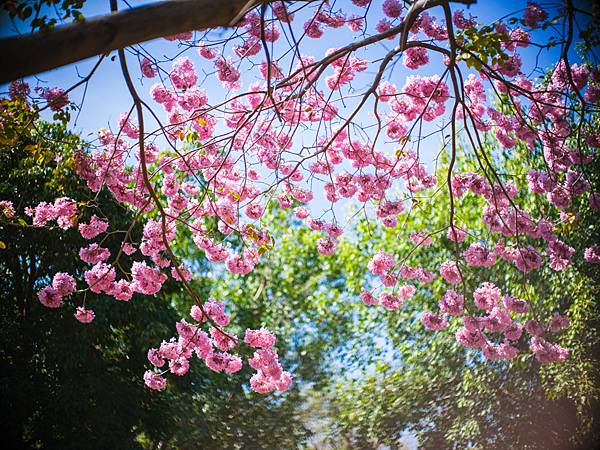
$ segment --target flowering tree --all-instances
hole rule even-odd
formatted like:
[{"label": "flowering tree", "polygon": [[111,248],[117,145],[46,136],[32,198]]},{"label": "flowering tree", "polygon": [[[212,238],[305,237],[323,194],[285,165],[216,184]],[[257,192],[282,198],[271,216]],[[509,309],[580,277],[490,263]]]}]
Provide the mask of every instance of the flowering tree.
[{"label": "flowering tree", "polygon": [[[363,306],[353,327],[356,338],[346,345],[349,350],[345,360],[353,362],[355,353],[360,361],[347,364],[353,368],[351,377],[340,374],[334,378],[328,400],[334,405],[324,417],[333,417],[339,433],[349,435],[355,448],[369,448],[373,441],[392,446],[408,431],[418,438],[419,448],[585,448],[598,441],[596,415],[600,369],[597,356],[600,335],[598,325],[599,266],[576,258],[570,266],[559,272],[546,265],[526,275],[515,265],[496,264],[490,267],[476,267],[464,273],[466,285],[477,287],[492,280],[497,290],[528,301],[528,310],[518,315],[522,324],[540,317],[550,317],[548,333],[556,343],[570,350],[566,364],[545,364],[527,350],[531,337],[517,325],[501,331],[492,331],[498,324],[486,318],[481,329],[487,336],[522,334],[510,343],[520,352],[514,359],[493,361],[448,337],[462,332],[463,322],[450,319],[445,333],[426,328],[423,323],[432,312],[447,309],[450,297],[445,280],[438,278],[417,292],[402,308],[402,314]],[[384,248],[395,255],[407,255],[406,266],[437,267],[454,254],[456,244],[443,233],[432,235],[427,245],[416,246],[410,239],[413,230],[427,227],[431,230],[444,229],[450,210],[442,202],[415,203],[402,219],[403,226],[399,228],[377,227],[363,219],[359,225],[356,242],[340,244],[337,264],[356,273],[358,279],[377,282],[377,276],[368,274],[366,248]],[[577,218],[560,224],[560,231],[569,245],[578,248],[589,248],[600,239],[600,215],[597,210],[582,208]],[[486,200],[478,196],[466,195],[457,200],[459,226],[476,235],[484,235],[488,226],[480,220],[480,211]],[[529,149],[522,147],[511,150],[511,157],[497,167],[518,183],[527,181]],[[529,195],[521,198],[523,207],[534,213],[546,207],[544,197]],[[478,166],[475,156],[465,156],[456,167],[464,173]],[[588,166],[593,186],[598,186],[598,160]],[[447,169],[448,159],[441,157],[436,172],[441,176]],[[356,297],[362,287],[359,283],[349,283],[350,294]],[[554,327],[563,315],[569,318],[569,328]],[[488,137],[483,144],[490,151],[495,148],[496,142]],[[462,251],[470,246],[466,239],[460,244]]]},{"label": "flowering tree", "polygon": [[[90,265],[81,280],[61,271],[38,293],[41,303],[57,309],[69,295],[82,299],[74,314],[82,324],[94,320],[93,297],[102,293],[127,302],[134,293],[155,296],[169,277],[180,283],[194,303],[189,317],[177,322],[177,336],[149,350],[150,369],[143,376],[148,387],[161,391],[167,384],[166,372],[183,377],[197,356],[213,371],[233,373],[243,368],[240,347],[252,348],[250,388],[261,393],[287,390],[293,378],[279,363],[275,335],[266,328],[240,329],[227,314],[227,299],[204,299],[192,286],[194,263],[177,250],[175,243],[190,238],[220,274],[224,269],[243,278],[256,269],[278,242],[263,214],[272,205],[289,210],[318,235],[315,252],[333,256],[344,233],[349,234],[357,215],[388,228],[401,227],[409,205],[438,202],[448,208],[447,222],[439,229],[415,228],[410,238],[418,250],[442,233],[453,242],[453,256],[436,267],[407,266],[408,255],[396,255],[384,248],[374,250],[367,267],[378,281],[360,294],[365,304],[402,313],[403,304],[431,282],[446,283],[438,309],[423,313],[423,326],[441,332],[452,319],[465,324],[450,338],[492,360],[515,359],[524,327],[529,349],[540,363],[565,362],[570,352],[553,341],[552,332],[569,326],[563,314],[520,321],[530,304],[512,292],[502,292],[491,277],[477,286],[469,284],[469,272],[513,265],[526,277],[545,267],[562,272],[578,257],[591,264],[600,262],[599,247],[575,248],[565,243],[559,228],[588,208],[599,209],[600,194],[591,190],[589,167],[600,144],[595,119],[600,98],[600,73],[589,49],[597,35],[590,14],[568,1],[557,10],[529,2],[509,16],[485,25],[460,8],[471,1],[420,0],[412,2],[355,0],[342,2],[231,2],[235,17],[206,26],[233,26],[187,31],[166,37],[179,52],[176,58],[159,58],[138,45],[117,51],[121,71],[133,103],[111,130],[101,130],[92,152],[77,152],[72,161],[93,195],[106,189],[135,216],[129,228],[117,229],[98,212],[86,222],[76,223],[85,207],[65,196],[24,209],[34,226],[76,227],[89,244],[80,249],[80,258]],[[64,118],[69,92],[92,81],[103,54],[88,76],[74,86],[60,88],[36,87],[33,92],[25,81],[13,81],[3,107],[9,111],[18,102],[30,105],[2,127],[7,129],[28,120],[26,111],[49,108]],[[519,183],[498,168],[517,149],[527,149],[528,183]],[[483,199],[477,205],[483,228],[465,229],[460,223],[459,199],[466,195]],[[433,138],[449,159],[444,174],[427,169],[428,148]],[[548,74],[531,63],[536,49],[552,58]],[[156,79],[147,101],[135,79],[139,69],[140,79]],[[113,254],[101,245],[107,236],[120,236],[120,250]],[[339,206],[351,200],[359,205],[357,214],[342,216]],[[15,221],[22,214],[3,201],[4,220]],[[316,53],[313,48],[330,38],[346,40]],[[459,162],[470,156],[477,162],[468,172],[458,170]],[[528,209],[529,196],[543,197],[544,208]],[[143,237],[135,241],[130,230],[141,221]],[[486,135],[493,136],[495,149],[484,146]],[[122,264],[123,255],[132,256],[132,264]],[[574,54],[578,42],[584,55]],[[138,36],[124,45],[144,40]]]},{"label": "flowering tree", "polygon": [[[295,413],[299,407],[299,383],[282,398],[249,392],[240,382],[251,377],[252,369],[247,367],[231,378],[214,372],[203,364],[192,365],[186,376],[172,381],[168,390],[158,393],[148,390],[138,376],[146,370],[148,348],[170,332],[181,313],[190,310],[191,303],[175,280],[166,281],[157,297],[134,294],[129,302],[116,302],[102,293],[94,298],[95,319],[90,327],[73,320],[73,311],[82,300],[76,294],[65,299],[61,308],[50,313],[38,300],[36,292],[58,272],[68,272],[78,279],[89,267],[79,256],[80,247],[88,245],[76,227],[65,230],[31,226],[22,220],[0,226],[0,289],[2,301],[0,308],[0,353],[2,377],[0,392],[2,403],[11,413],[0,427],[10,448],[29,448],[33,446],[69,448],[147,448],[152,445],[170,448],[194,447],[201,441],[203,448],[239,448],[240,443],[261,442],[264,448],[295,448],[311,434]],[[322,379],[322,372],[313,369],[324,359],[327,348],[346,335],[336,329],[335,339],[325,339],[325,333],[312,335],[311,352],[303,352],[309,342],[303,341],[302,354],[294,347],[296,329],[288,324],[314,312],[305,295],[312,285],[307,281],[325,272],[324,264],[307,244],[293,254],[283,251],[289,239],[279,240],[278,251],[283,254],[281,264],[293,271],[293,275],[275,283],[286,303],[266,301],[267,295],[261,289],[261,304],[257,305],[243,294],[250,288],[254,293],[267,277],[268,266],[262,265],[244,280],[244,289],[235,286],[235,281],[225,276],[217,283],[206,269],[211,266],[207,260],[194,266],[194,289],[227,298],[238,326],[257,328],[268,322],[280,338],[279,350],[302,369],[294,374],[308,382]],[[21,129],[20,140],[0,143],[0,165],[4,174],[0,186],[0,198],[11,200],[19,211],[24,205],[54,200],[57,194],[71,198],[81,204],[89,202],[89,189],[73,170],[72,153],[86,144],[77,136],[66,132],[63,125],[40,121],[33,122],[29,134]],[[115,227],[128,227],[134,213],[123,208],[107,190],[93,200],[94,206]],[[109,235],[101,245],[112,253],[119,251],[121,242],[118,235]],[[188,259],[199,259],[196,246],[177,245],[178,251]],[[280,237],[288,233],[274,217],[270,222]],[[285,314],[288,320],[285,324],[272,322],[271,318]],[[143,229],[139,223],[132,228],[132,236],[140,237]],[[121,264],[132,264],[128,257],[122,257]],[[87,222],[88,217],[81,215],[78,221]],[[311,268],[307,270],[294,270],[294,266]],[[274,289],[270,281],[263,290]],[[115,410],[124,411],[115,420]]]}]

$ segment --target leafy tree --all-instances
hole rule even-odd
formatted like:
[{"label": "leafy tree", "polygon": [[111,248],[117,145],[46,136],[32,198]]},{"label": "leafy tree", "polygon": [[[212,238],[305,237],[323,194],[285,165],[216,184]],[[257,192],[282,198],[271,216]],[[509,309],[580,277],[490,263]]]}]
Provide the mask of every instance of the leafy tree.
[{"label": "leafy tree", "polygon": [[[7,220],[2,220],[0,261],[2,301],[1,315],[2,403],[6,416],[2,426],[5,440],[14,448],[151,448],[159,444],[171,448],[209,448],[239,448],[242,442],[245,448],[292,448],[308,434],[295,415],[296,393],[284,401],[250,395],[240,386],[239,380],[227,380],[202,367],[195,367],[189,377],[176,383],[166,392],[154,396],[143,384],[140,377],[147,363],[146,352],[171,332],[173,325],[189,308],[177,310],[172,302],[182,293],[174,283],[157,299],[135,295],[127,304],[102,295],[86,298],[97,314],[93,326],[86,326],[73,319],[73,306],[82,300],[79,296],[57,311],[49,311],[37,300],[37,290],[57,271],[84,271],[85,264],[79,259],[78,252],[84,241],[75,230],[62,231],[28,226],[22,218]],[[89,191],[73,172],[73,151],[85,144],[75,135],[66,132],[63,125],[37,121],[31,128],[19,130],[21,138],[1,147],[0,166],[6,175],[0,186],[0,197],[14,201],[17,212],[22,214],[23,205],[54,199],[56,195],[66,195],[93,207],[94,211],[116,223],[128,224],[133,216],[106,193],[90,199]],[[256,312],[242,302],[239,315],[243,321],[258,324],[268,308]],[[115,236],[102,243],[114,253],[119,249],[119,240]]]},{"label": "leafy tree", "polygon": [[[530,361],[533,357],[525,354],[514,360],[490,363],[458,344],[451,336],[463,325],[455,319],[447,331],[428,331],[419,320],[423,306],[434,311],[448,286],[443,283],[433,283],[431,288],[415,295],[405,307],[404,313],[381,313],[389,345],[363,344],[362,357],[376,361],[375,370],[360,371],[361,376],[346,379],[331,390],[332,409],[340,419],[341,430],[354,431],[360,448],[370,439],[378,439],[393,447],[406,429],[416,434],[422,448],[588,448],[600,439],[597,433],[599,375],[598,354],[600,339],[598,294],[600,289],[597,268],[586,264],[579,264],[559,274],[548,268],[524,277],[521,271],[503,266],[473,273],[466,281],[468,286],[476,286],[485,281],[495,282],[505,292],[526,297],[535,307],[532,317],[550,317],[558,305],[572,322],[559,341],[571,350],[569,361],[563,365],[545,367]],[[344,247],[344,260],[358,260],[356,271],[365,267],[362,248],[371,245],[388,248],[398,255],[411,254],[415,247],[403,230],[427,227],[431,230],[445,230],[435,236],[432,245],[418,249],[408,261],[434,268],[454,252],[454,243],[447,239],[444,224],[448,223],[449,208],[417,204],[400,228],[374,229],[371,223],[364,222],[357,246]],[[573,220],[564,231],[570,245],[587,246],[599,241],[598,212],[591,210]],[[457,208],[457,224],[475,234],[481,231],[473,198],[465,197]],[[503,171],[520,184],[527,182],[522,162],[529,150],[521,148],[506,164]],[[460,171],[469,171],[475,161],[461,162]],[[529,197],[534,207],[544,207],[536,197]],[[448,162],[443,156],[439,169],[442,174]],[[594,175],[595,187],[600,180]],[[598,174],[596,166],[590,170]]]},{"label": "leafy tree", "polygon": [[[535,447],[595,439],[592,411],[597,401],[597,270],[587,266],[600,263],[597,229],[600,67],[592,45],[598,41],[595,13],[568,0],[559,10],[527,1],[513,13],[485,23],[455,6],[473,1],[420,0],[415,2],[354,0],[342,9],[335,2],[186,0],[157,2],[137,8],[111,0],[109,15],[81,22],[83,1],[12,1],[6,11],[41,31],[3,39],[1,82],[12,81],[1,107],[0,127],[7,168],[6,199],[0,203],[8,235],[0,241],[6,256],[7,289],[17,307],[6,317],[29,321],[38,301],[62,314],[76,306],[75,318],[92,331],[105,320],[105,332],[119,336],[117,349],[132,351],[140,364],[148,346],[145,382],[164,406],[165,422],[151,428],[138,418],[123,422],[121,437],[135,431],[137,445],[163,447],[223,446],[294,447],[308,440],[314,407],[330,411],[326,421],[347,448],[397,447],[403,432],[412,431],[426,447]],[[76,106],[69,101],[72,92],[94,81],[100,65],[116,58],[132,106],[82,150],[71,155],[49,149],[81,145],[61,128],[45,130],[37,119],[48,111],[65,126]],[[92,69],[69,87],[49,87],[39,80],[17,79],[99,54]],[[138,297],[161,299],[170,323],[129,325],[122,317],[147,320],[146,310],[121,313],[113,300],[128,301],[143,306]],[[23,364],[43,361],[29,372],[66,374],[37,356],[39,336],[19,356]],[[42,5],[59,5],[79,23],[54,28]],[[18,434],[40,446],[50,441],[37,427],[15,426]],[[163,36],[177,43],[154,54],[142,42]],[[304,405],[309,413],[298,414],[299,403],[309,393],[332,397]],[[440,156],[431,158],[431,135],[443,136]],[[36,249],[44,226],[58,237]],[[358,209],[342,218],[339,210],[351,199]],[[24,188],[19,185],[39,170],[42,177]],[[53,336],[55,327],[36,327]],[[36,183],[44,185],[21,199]],[[555,434],[542,431],[549,422]]]}]

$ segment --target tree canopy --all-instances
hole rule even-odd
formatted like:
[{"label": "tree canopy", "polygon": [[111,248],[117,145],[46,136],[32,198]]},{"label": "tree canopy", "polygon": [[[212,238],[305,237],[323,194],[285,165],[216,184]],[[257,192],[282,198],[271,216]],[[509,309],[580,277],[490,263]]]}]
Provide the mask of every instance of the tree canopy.
[{"label": "tree canopy", "polygon": [[[6,436],[23,448],[353,448],[437,448],[587,448],[597,442],[600,242],[600,111],[599,20],[593,7],[567,0],[558,6],[525,2],[498,18],[473,1],[416,0],[278,1],[163,0],[136,6],[112,0],[100,16],[91,2],[64,0],[15,0],[1,5],[14,30],[2,39],[5,92],[0,102],[0,265],[2,293],[2,399],[9,416],[3,425]],[[87,133],[75,130],[81,114],[94,115],[85,96],[107,76],[114,91],[94,97],[113,110],[116,118],[100,118]],[[42,72],[91,57],[96,59],[58,86],[44,82]]]}]

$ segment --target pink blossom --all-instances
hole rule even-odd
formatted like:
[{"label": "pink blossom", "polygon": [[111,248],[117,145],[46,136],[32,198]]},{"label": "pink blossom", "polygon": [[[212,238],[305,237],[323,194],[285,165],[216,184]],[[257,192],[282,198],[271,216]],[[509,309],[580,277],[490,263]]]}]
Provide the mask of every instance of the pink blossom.
[{"label": "pink blossom", "polygon": [[539,23],[544,21],[547,19],[548,15],[537,3],[533,2],[528,2],[527,7],[524,14],[524,24],[529,27],[533,29],[539,27]]},{"label": "pink blossom", "polygon": [[152,62],[152,61],[145,57],[141,60],[140,66],[141,72],[144,77],[149,78],[153,78],[157,75],[157,71]]},{"label": "pink blossom", "polygon": [[475,18],[469,13],[469,19],[464,17],[464,11],[456,10],[453,15],[453,23],[456,28],[461,29],[465,29],[470,28],[476,25]]},{"label": "pink blossom", "polygon": [[538,321],[534,320],[527,320],[525,323],[525,328],[527,332],[531,335],[535,337],[539,337],[540,336],[544,333],[545,329],[544,328]]},{"label": "pink blossom", "polygon": [[166,36],[165,35],[164,39],[169,41],[182,40],[191,40],[193,37],[193,32],[191,31],[186,31],[188,32],[183,32],[172,35]]},{"label": "pink blossom", "polygon": [[144,373],[144,381],[147,387],[151,389],[160,391],[165,389],[167,384],[167,380],[163,377],[156,373],[150,370],[149,370]]},{"label": "pink blossom", "polygon": [[207,302],[202,306],[206,315],[202,313],[202,309],[196,305],[192,306],[190,313],[190,316],[198,322],[206,322],[209,318],[212,320],[218,325],[223,327],[228,326],[230,322],[230,318],[225,312],[225,306],[223,302],[219,302],[212,298],[209,298]]},{"label": "pink blossom", "polygon": [[554,312],[550,323],[549,328],[552,333],[556,333],[568,328],[570,324],[569,319],[565,316],[564,316],[557,312]]},{"label": "pink blossom", "polygon": [[239,89],[240,85],[240,73],[234,66],[230,58],[227,59],[222,58],[215,60],[215,67],[217,70],[217,77],[222,83],[225,88],[229,90],[235,90]]},{"label": "pink blossom", "polygon": [[397,288],[397,293],[398,297],[406,299],[411,298],[413,297],[416,290],[416,289],[413,285],[407,284],[408,285],[404,285]]},{"label": "pink blossom", "polygon": [[380,275],[380,279],[383,285],[387,287],[392,287],[396,285],[398,277],[397,275],[390,272],[387,272]]},{"label": "pink blossom", "polygon": [[462,277],[459,270],[458,266],[455,261],[446,261],[441,264],[440,269],[440,275],[448,282],[452,284],[458,284],[462,282]]},{"label": "pink blossom", "polygon": [[276,18],[282,22],[287,23],[292,22],[294,18],[294,14],[288,11],[284,2],[280,1],[272,4],[271,6],[274,14]]},{"label": "pink blossom", "polygon": [[427,64],[429,61],[429,57],[425,48],[421,47],[410,47],[405,50],[403,56],[403,62],[406,67],[410,69],[416,69],[422,66]]},{"label": "pink blossom", "polygon": [[77,205],[75,201],[67,197],[60,197],[62,198],[57,198],[53,204],[42,202],[36,206],[33,212],[33,226],[46,226],[49,221],[56,221],[60,228],[67,229],[72,226],[76,216],[77,210]]},{"label": "pink blossom", "polygon": [[375,254],[368,264],[368,268],[372,273],[376,275],[380,275],[388,272],[395,264],[394,257],[389,253],[381,251]]},{"label": "pink blossom", "polygon": [[547,253],[550,258],[549,266],[556,271],[560,271],[564,269],[570,265],[570,260],[572,256],[575,251],[575,249],[569,246],[560,240],[556,240],[548,243]]},{"label": "pink blossom", "polygon": [[11,82],[9,86],[9,95],[12,100],[16,100],[20,98],[26,98],[30,93],[30,88],[28,84],[22,80],[16,80]]},{"label": "pink blossom", "polygon": [[62,303],[62,297],[58,291],[58,290],[51,286],[47,286],[43,288],[38,292],[38,298],[41,303],[45,306],[51,308],[58,308]]},{"label": "pink blossom", "polygon": [[517,356],[518,352],[516,348],[505,342],[498,345],[495,345],[490,342],[486,342],[482,348],[484,357],[489,360],[496,360],[511,359]]},{"label": "pink blossom", "polygon": [[384,0],[382,7],[384,13],[387,17],[392,18],[398,18],[402,11],[402,6],[399,0]]},{"label": "pink blossom", "polygon": [[233,348],[237,345],[237,338],[214,327],[211,327],[209,331],[213,341],[213,344],[219,349],[223,351],[227,351]]},{"label": "pink blossom", "polygon": [[378,303],[378,299],[370,292],[365,290],[361,290],[360,297],[362,301],[363,301],[365,305],[374,305]]},{"label": "pink blossom", "polygon": [[76,290],[76,285],[74,280],[72,276],[66,273],[59,272],[54,275],[52,283],[52,287],[55,289],[59,296],[63,297],[67,296]]},{"label": "pink blossom", "polygon": [[505,309],[498,306],[494,306],[487,316],[483,317],[481,323],[482,327],[492,332],[501,332],[509,328],[512,323],[509,312]]},{"label": "pink blossom", "polygon": [[82,247],[79,251],[79,255],[82,260],[87,263],[91,264],[95,264],[99,262],[104,261],[110,257],[110,252],[107,248],[101,247],[96,243],[92,243],[87,247]]},{"label": "pink blossom", "polygon": [[459,294],[455,291],[450,289],[445,294],[443,298],[439,303],[439,306],[442,311],[446,313],[454,316],[458,316],[463,313],[464,297],[463,295]]},{"label": "pink blossom", "polygon": [[357,32],[362,30],[364,25],[364,18],[359,16],[353,15],[347,19],[347,24],[348,28],[352,31]]},{"label": "pink blossom", "polygon": [[169,78],[173,84],[174,87],[178,89],[186,89],[195,85],[197,81],[197,74],[193,63],[188,57],[178,57],[173,63],[172,70],[169,74]]},{"label": "pink blossom", "polygon": [[178,357],[169,361],[169,368],[170,372],[176,375],[180,376],[184,376],[188,372],[190,367],[189,360],[183,356]]},{"label": "pink blossom", "polygon": [[427,235],[429,234],[428,230],[424,230],[424,231],[415,232],[410,235],[410,239],[415,245],[420,246],[427,246],[431,245],[433,241],[431,237]]},{"label": "pink blossom", "polygon": [[447,328],[448,322],[446,318],[442,315],[431,312],[423,312],[421,319],[425,327],[431,330],[441,330]]},{"label": "pink blossom", "polygon": [[85,324],[89,323],[93,321],[95,317],[94,311],[90,309],[86,309],[83,307],[77,307],[74,315],[76,319],[80,322]]},{"label": "pink blossom", "polygon": [[135,246],[134,246],[130,243],[123,243],[122,248],[123,252],[127,255],[132,255],[136,250]]},{"label": "pink blossom", "polygon": [[569,351],[561,347],[557,344],[550,343],[542,338],[535,336],[530,340],[530,348],[534,353],[538,361],[543,364],[564,362],[569,356]]},{"label": "pink blossom", "polygon": [[83,238],[87,239],[91,239],[106,231],[108,228],[109,223],[101,219],[95,215],[93,215],[90,220],[88,224],[84,223],[80,223],[78,227],[79,231]]},{"label": "pink blossom", "polygon": [[456,227],[449,227],[447,233],[447,238],[452,241],[454,241],[459,243],[463,242],[467,235],[466,231],[460,228]]},{"label": "pink blossom", "polygon": [[396,295],[384,292],[379,295],[378,299],[380,304],[387,309],[392,310],[398,310],[402,306],[403,302],[402,298]]},{"label": "pink blossom", "polygon": [[463,255],[467,263],[472,266],[477,266],[490,267],[495,264],[496,259],[495,254],[486,248],[483,244],[479,243],[475,243],[470,245],[468,249],[463,252]]},{"label": "pink blossom", "polygon": [[134,292],[130,282],[126,280],[119,280],[113,284],[110,290],[110,294],[116,299],[122,301],[129,301],[132,297]]},{"label": "pink blossom", "polygon": [[482,348],[485,344],[486,340],[485,336],[481,331],[477,329],[473,330],[469,330],[466,328],[462,328],[456,332],[456,339],[461,345],[472,348]]},{"label": "pink blossom", "polygon": [[508,327],[504,329],[504,335],[508,340],[515,341],[519,340],[522,334],[522,327],[519,323],[513,322]]},{"label": "pink blossom", "polygon": [[326,255],[335,254],[337,244],[336,240],[329,237],[324,237],[326,238],[321,238],[317,240],[317,249],[320,254]]},{"label": "pink blossom", "polygon": [[250,346],[256,348],[266,348],[271,347],[276,343],[276,338],[274,334],[265,328],[263,327],[257,330],[246,329],[245,335],[244,342]]},{"label": "pink blossom", "polygon": [[69,102],[68,95],[63,89],[56,87],[53,88],[47,88],[43,89],[41,95],[47,102],[51,110],[58,112],[64,108]]},{"label": "pink blossom", "polygon": [[509,310],[514,312],[520,314],[526,313],[528,311],[529,307],[526,301],[522,299],[505,295],[503,298],[503,303]]},{"label": "pink blossom", "polygon": [[235,254],[226,260],[226,267],[231,273],[235,274],[246,275],[251,272],[255,268],[255,263],[242,255]]},{"label": "pink blossom", "polygon": [[147,357],[150,363],[159,368],[163,366],[165,362],[165,361],[161,354],[159,350],[155,348],[152,348],[148,350]]},{"label": "pink blossom", "polygon": [[5,217],[9,218],[13,218],[15,214],[14,206],[13,205],[12,201],[8,200],[3,200],[1,201],[0,202],[0,211]]},{"label": "pink blossom", "polygon": [[185,266],[181,265],[177,268],[173,267],[171,269],[171,274],[174,279],[178,281],[190,281],[193,277],[192,273]]},{"label": "pink blossom", "polygon": [[92,292],[97,293],[105,292],[110,294],[112,287],[112,285],[115,279],[116,274],[115,270],[111,265],[101,262],[99,262],[93,266],[90,270],[84,272],[84,278],[89,287]]},{"label": "pink blossom", "polygon": [[475,306],[480,309],[488,311],[492,310],[498,303],[501,295],[500,289],[496,287],[493,283],[487,282],[483,282],[481,286],[476,289],[473,294]]},{"label": "pink blossom", "polygon": [[264,394],[272,391],[275,389],[275,385],[272,380],[266,377],[260,371],[251,377],[250,381],[250,385],[252,389],[256,392]]},{"label": "pink blossom", "polygon": [[323,36],[323,32],[322,30],[319,22],[313,19],[308,21],[304,24],[304,30],[306,35],[311,38],[317,39]]},{"label": "pink blossom", "polygon": [[204,44],[205,43],[200,42],[198,45],[198,49],[197,50],[199,55],[204,58],[211,60],[215,58],[218,54],[218,50],[214,48],[211,48]]},{"label": "pink blossom", "polygon": [[133,280],[132,287],[134,291],[140,293],[148,295],[153,295],[160,291],[162,285],[167,278],[167,275],[160,272],[159,268],[151,268],[144,262],[137,261],[133,263],[131,271]]},{"label": "pink blossom", "polygon": [[585,261],[590,262],[588,263],[600,264],[600,247],[596,245],[593,245],[593,246],[586,248],[584,252],[584,257]]},{"label": "pink blossom", "polygon": [[253,204],[248,205],[245,210],[245,214],[250,218],[256,220],[257,220],[262,216],[264,209],[261,205],[256,203],[251,203]]}]

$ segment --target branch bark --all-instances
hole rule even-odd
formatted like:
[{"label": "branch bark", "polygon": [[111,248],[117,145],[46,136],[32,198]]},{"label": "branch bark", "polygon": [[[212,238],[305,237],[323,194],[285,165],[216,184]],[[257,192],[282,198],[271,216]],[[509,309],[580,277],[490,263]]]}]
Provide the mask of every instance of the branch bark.
[{"label": "branch bark", "polygon": [[67,25],[56,29],[48,33],[38,33],[17,37],[1,39],[0,46],[3,50],[0,54],[0,83],[5,83],[20,78],[40,73],[88,58],[152,39],[202,28],[211,28],[232,25],[236,18],[241,17],[246,8],[255,6],[255,0],[165,0],[163,1],[89,19],[81,23]]}]

